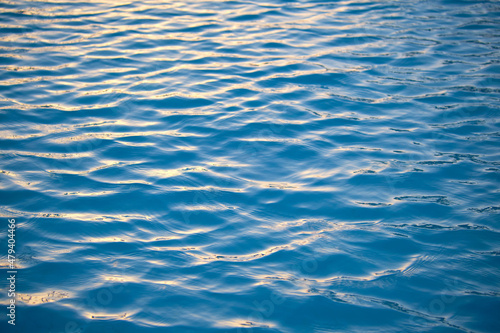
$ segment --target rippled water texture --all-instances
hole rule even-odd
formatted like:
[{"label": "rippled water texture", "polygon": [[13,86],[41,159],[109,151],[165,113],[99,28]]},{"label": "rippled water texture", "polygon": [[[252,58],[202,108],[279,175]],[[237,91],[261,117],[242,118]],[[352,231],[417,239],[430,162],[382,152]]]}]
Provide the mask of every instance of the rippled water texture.
[{"label": "rippled water texture", "polygon": [[17,326],[8,325],[2,304],[0,332],[255,332],[497,332],[500,328],[500,193],[499,186],[500,3],[481,1],[238,1],[65,1],[14,1],[0,3],[0,146],[2,271],[0,300],[7,305],[7,218],[17,219],[18,291]]}]

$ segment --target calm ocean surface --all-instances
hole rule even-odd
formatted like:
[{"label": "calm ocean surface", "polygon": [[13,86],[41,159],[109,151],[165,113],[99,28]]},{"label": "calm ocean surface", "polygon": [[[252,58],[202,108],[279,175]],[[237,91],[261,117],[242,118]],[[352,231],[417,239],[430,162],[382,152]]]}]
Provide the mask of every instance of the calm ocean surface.
[{"label": "calm ocean surface", "polygon": [[[318,1],[240,0],[228,1],[10,1],[0,2],[0,268],[0,332],[106,333],[207,332],[259,333],[270,332],[500,332],[500,1]],[[16,326],[8,323],[7,218],[16,219]]]}]

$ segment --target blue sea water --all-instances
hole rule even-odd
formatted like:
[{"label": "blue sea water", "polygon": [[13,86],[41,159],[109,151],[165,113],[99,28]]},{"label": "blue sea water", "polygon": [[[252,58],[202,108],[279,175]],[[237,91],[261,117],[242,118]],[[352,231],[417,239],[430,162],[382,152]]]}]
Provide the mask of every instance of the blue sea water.
[{"label": "blue sea water", "polygon": [[[500,332],[500,149],[500,3],[496,1],[421,0],[391,1],[282,1],[278,0],[180,1],[30,1],[13,0],[0,2],[0,209],[1,221],[0,332],[215,332],[254,333],[271,332]],[[16,326],[7,323],[7,220],[16,219],[17,293]]]}]

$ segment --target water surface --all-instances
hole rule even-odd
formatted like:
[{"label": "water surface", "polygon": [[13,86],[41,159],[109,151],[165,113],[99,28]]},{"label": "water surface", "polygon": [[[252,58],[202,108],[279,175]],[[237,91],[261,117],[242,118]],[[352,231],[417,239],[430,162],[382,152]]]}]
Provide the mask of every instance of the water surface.
[{"label": "water surface", "polygon": [[[493,1],[200,1],[13,1],[0,3],[0,215],[18,220],[17,245],[19,259],[17,325],[10,328],[2,311],[1,332],[378,332],[497,332],[500,328],[499,134],[500,62],[500,3]],[[2,234],[2,268],[6,268],[6,227]],[[1,284],[0,300],[6,305],[6,284]]]}]

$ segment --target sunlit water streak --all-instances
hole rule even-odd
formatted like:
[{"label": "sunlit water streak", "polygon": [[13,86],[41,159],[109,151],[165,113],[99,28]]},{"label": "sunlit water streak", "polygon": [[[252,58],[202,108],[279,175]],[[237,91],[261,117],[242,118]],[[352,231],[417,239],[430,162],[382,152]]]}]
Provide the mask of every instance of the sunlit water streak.
[{"label": "sunlit water streak", "polygon": [[[498,2],[478,1],[173,1],[161,3],[154,1],[15,1],[0,2],[0,137],[1,215],[18,219],[18,289],[17,332],[497,332],[500,328],[500,310],[499,155],[500,39]],[[2,234],[2,268],[6,268],[6,227]],[[1,331],[12,330],[2,312]],[[5,284],[1,284],[0,300],[7,302]]]}]

